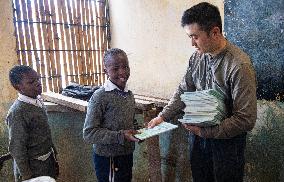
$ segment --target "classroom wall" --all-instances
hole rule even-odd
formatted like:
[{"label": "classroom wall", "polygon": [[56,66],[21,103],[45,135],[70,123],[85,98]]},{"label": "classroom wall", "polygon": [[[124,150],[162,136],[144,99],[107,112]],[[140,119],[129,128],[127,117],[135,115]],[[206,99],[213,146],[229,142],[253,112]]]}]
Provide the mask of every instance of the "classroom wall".
[{"label": "classroom wall", "polygon": [[[131,71],[131,75],[129,81],[129,86],[135,93],[140,94],[168,98],[170,97],[184,74],[187,66],[187,60],[194,50],[190,43],[188,38],[180,24],[180,20],[184,10],[201,1],[194,0],[190,1],[186,0],[173,1],[167,0],[141,0],[137,1],[127,0],[110,0],[111,38],[111,47],[117,47],[125,50],[128,55]],[[223,0],[208,1],[218,6],[223,18]]]},{"label": "classroom wall", "polygon": [[16,64],[17,64],[17,59],[16,55],[15,48],[16,41],[14,35],[13,37],[14,29],[13,24],[12,19],[13,21],[12,10],[12,1],[0,0],[0,5],[1,9],[0,14],[0,101],[1,99],[0,106],[0,130],[2,131],[3,130],[3,126],[2,124],[8,109],[11,103],[14,99],[16,96],[16,92],[10,85],[10,83],[8,79],[8,72],[11,67]]}]

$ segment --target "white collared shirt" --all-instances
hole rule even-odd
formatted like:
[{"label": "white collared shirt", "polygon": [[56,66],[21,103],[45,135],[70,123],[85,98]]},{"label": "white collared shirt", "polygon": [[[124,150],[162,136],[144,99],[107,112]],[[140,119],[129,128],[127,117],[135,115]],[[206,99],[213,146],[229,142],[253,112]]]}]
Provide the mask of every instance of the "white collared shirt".
[{"label": "white collared shirt", "polygon": [[127,84],[126,87],[125,86],[124,90],[122,90],[119,88],[113,83],[108,79],[104,84],[103,86],[105,89],[105,91],[111,91],[117,89],[124,92],[128,92]]},{"label": "white collared shirt", "polygon": [[43,101],[40,95],[37,96],[37,99],[32,98],[19,93],[18,94],[18,100],[26,103],[34,105],[38,107],[43,108],[44,104],[43,105]]}]

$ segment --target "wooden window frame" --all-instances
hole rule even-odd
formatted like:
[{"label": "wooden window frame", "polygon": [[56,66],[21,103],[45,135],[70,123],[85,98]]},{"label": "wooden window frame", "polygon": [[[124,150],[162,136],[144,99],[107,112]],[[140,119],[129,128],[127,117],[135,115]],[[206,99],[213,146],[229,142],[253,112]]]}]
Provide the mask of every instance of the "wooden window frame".
[{"label": "wooden window frame", "polygon": [[103,55],[106,50],[109,49],[111,40],[110,33],[109,6],[107,0],[13,0],[14,20],[16,43],[16,48],[18,64],[31,66],[40,74],[43,87],[43,91],[51,91],[60,93],[64,87],[71,82],[75,82],[84,85],[102,85],[106,79],[106,75],[103,68]]}]

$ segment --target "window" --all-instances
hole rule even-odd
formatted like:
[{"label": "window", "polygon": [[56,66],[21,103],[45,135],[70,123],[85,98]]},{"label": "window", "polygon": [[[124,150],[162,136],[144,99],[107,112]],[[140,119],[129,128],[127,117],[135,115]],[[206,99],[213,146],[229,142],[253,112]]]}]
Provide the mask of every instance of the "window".
[{"label": "window", "polygon": [[71,82],[75,82],[84,85],[100,85],[104,83],[106,76],[103,70],[103,54],[110,46],[110,27],[108,9],[108,0],[13,0],[14,17],[14,21],[16,41],[16,48],[19,64],[24,65],[28,65],[32,67],[40,74],[43,87],[43,91],[61,92],[62,89]]}]

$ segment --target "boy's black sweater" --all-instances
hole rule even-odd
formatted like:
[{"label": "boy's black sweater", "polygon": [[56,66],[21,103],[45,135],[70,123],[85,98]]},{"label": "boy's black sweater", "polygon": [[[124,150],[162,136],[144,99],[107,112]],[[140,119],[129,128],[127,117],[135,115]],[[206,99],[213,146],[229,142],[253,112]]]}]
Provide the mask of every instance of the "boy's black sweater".
[{"label": "boy's black sweater", "polygon": [[112,156],[127,155],[133,152],[135,147],[135,143],[124,140],[123,130],[134,129],[137,123],[134,118],[135,112],[135,102],[134,97],[131,91],[124,93],[117,90],[110,91],[106,92],[103,86],[101,88],[95,91],[95,92],[89,101],[83,132],[83,137],[86,142],[94,144],[95,152],[99,155],[108,157]]},{"label": "boy's black sweater", "polygon": [[55,149],[52,142],[51,133],[48,123],[47,113],[45,109],[17,100],[16,100],[10,108],[6,120],[9,131],[9,151],[16,162],[18,168],[22,176],[31,176],[32,174],[29,163],[31,159],[34,159],[51,151],[51,146]]}]

